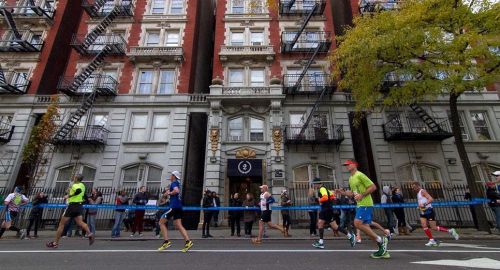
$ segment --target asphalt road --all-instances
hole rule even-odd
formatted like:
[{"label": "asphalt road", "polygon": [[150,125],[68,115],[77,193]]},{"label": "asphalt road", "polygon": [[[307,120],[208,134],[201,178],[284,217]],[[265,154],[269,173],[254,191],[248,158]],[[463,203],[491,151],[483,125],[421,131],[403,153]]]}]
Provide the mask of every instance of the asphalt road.
[{"label": "asphalt road", "polygon": [[45,240],[27,240],[1,239],[0,244],[0,269],[16,270],[21,269],[54,270],[52,269],[91,270],[117,269],[121,270],[134,269],[195,269],[199,270],[238,269],[284,269],[288,270],[301,269],[417,269],[481,269],[479,268],[418,264],[414,262],[442,260],[461,260],[460,265],[467,265],[466,260],[477,259],[469,264],[475,266],[500,267],[500,242],[496,240],[486,240],[448,241],[438,248],[428,248],[424,246],[425,241],[410,240],[406,241],[392,241],[389,246],[392,259],[370,259],[369,254],[374,251],[374,246],[368,242],[357,245],[353,250],[346,240],[327,241],[325,250],[317,250],[311,247],[312,241],[302,240],[265,240],[263,244],[256,246],[245,240],[199,240],[189,253],[180,253],[184,241],[176,240],[169,251],[160,252],[155,251],[162,241],[98,241],[90,248],[86,239],[63,239],[58,249],[52,250],[45,248]]}]

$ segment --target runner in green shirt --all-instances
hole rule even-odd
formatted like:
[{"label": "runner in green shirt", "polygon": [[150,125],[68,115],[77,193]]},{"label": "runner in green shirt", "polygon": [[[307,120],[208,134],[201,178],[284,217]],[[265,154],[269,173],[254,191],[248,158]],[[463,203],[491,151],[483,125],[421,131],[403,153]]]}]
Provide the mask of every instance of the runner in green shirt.
[{"label": "runner in green shirt", "polygon": [[78,174],[73,177],[73,182],[71,186],[68,191],[68,195],[64,197],[68,204],[62,216],[57,230],[56,235],[55,241],[52,241],[46,244],[48,248],[57,248],[65,226],[68,221],[72,218],[74,218],[75,222],[87,233],[89,241],[89,245],[93,244],[95,240],[95,236],[91,232],[88,227],[86,223],[84,223],[82,218],[83,212],[83,204],[84,200],[85,188],[84,184],[82,183],[83,177],[81,174]]},{"label": "runner in green shirt", "polygon": [[378,251],[372,254],[371,253],[371,258],[390,258],[387,248],[388,241],[387,237],[380,237],[371,229],[370,225],[372,222],[373,200],[371,195],[377,189],[374,183],[363,173],[357,170],[358,166],[357,162],[352,160],[348,160],[343,164],[350,173],[349,184],[351,191],[343,191],[339,190],[340,194],[352,197],[356,200],[357,204],[355,219],[354,223],[356,227],[362,231],[377,243]]}]

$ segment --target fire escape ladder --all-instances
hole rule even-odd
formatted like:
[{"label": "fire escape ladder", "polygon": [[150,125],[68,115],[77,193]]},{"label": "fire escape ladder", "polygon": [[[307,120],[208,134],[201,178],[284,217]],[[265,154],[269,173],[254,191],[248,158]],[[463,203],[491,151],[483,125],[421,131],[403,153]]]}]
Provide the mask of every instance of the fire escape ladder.
[{"label": "fire escape ladder", "polygon": [[95,14],[99,13],[100,9],[106,4],[107,0],[97,0],[94,5],[92,5],[91,9],[94,14]]},{"label": "fire escape ladder", "polygon": [[77,110],[76,112],[71,115],[69,120],[60,127],[56,134],[54,138],[56,140],[63,140],[71,131],[77,124],[80,120],[82,116],[86,114],[88,110],[92,108],[97,96],[97,91],[94,89],[92,93],[84,98],[83,102]]},{"label": "fire escape ladder", "polygon": [[15,38],[15,41],[21,41],[22,37],[18,30],[15,22],[11,12],[4,8],[0,7],[0,14],[3,15],[9,27],[13,33]]},{"label": "fire escape ladder", "polygon": [[294,38],[290,44],[289,45],[292,49],[297,42],[301,34],[302,34],[311,18],[312,18],[316,10],[320,8],[320,4],[318,3],[316,3],[307,15],[300,29],[296,34]]},{"label": "fire escape ladder", "polygon": [[86,36],[84,41],[83,42],[78,48],[79,52],[81,53],[85,53],[88,48],[96,41],[98,37],[105,33],[106,29],[114,20],[119,15],[121,11],[121,7],[117,6],[115,6],[111,12],[101,21],[99,25],[95,28]]},{"label": "fire escape ladder", "polygon": [[7,85],[7,81],[1,65],[0,63],[0,85]]},{"label": "fire escape ladder", "polygon": [[28,0],[28,2],[27,2],[31,10],[39,16],[43,16],[44,14],[44,13],[41,9],[37,7],[34,0]]},{"label": "fire escape ladder", "polygon": [[297,0],[290,0],[290,1],[286,3],[286,8],[289,10],[291,10],[296,1]]},{"label": "fire escape ladder", "polygon": [[410,108],[416,113],[419,118],[423,120],[423,121],[434,133],[438,133],[443,132],[443,130],[439,124],[420,106],[414,103],[410,105]]},{"label": "fire escape ladder", "polygon": [[105,57],[112,51],[112,49],[110,45],[106,45],[102,51],[97,54],[91,62],[85,69],[85,70],[78,75],[71,84],[68,89],[68,90],[73,92],[77,92],[78,88],[85,82],[98,67],[101,66],[104,61]]},{"label": "fire escape ladder", "polygon": [[312,54],[309,58],[308,56],[308,61],[304,67],[304,68],[297,80],[293,88],[293,91],[297,91],[300,89],[301,85],[301,83],[303,79],[307,73],[308,70],[314,61],[321,47],[321,46],[318,45],[312,52]]}]

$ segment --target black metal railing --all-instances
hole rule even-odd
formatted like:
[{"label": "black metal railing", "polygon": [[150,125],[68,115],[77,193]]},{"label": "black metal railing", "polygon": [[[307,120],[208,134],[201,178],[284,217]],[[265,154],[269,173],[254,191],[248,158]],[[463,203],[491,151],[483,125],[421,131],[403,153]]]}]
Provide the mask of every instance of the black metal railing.
[{"label": "black metal railing", "polygon": [[299,74],[285,74],[283,77],[283,89],[285,94],[311,94],[315,93],[320,94],[326,87],[329,93],[333,92],[335,87],[331,79],[331,75],[324,73],[314,73],[312,74],[307,74],[300,78],[302,76]]},{"label": "black metal railing", "polygon": [[448,119],[442,118],[436,118],[434,119],[439,126],[439,131],[433,131],[420,117],[414,116],[416,117],[395,117],[383,125],[384,137],[387,141],[396,140],[442,140],[453,136],[451,130],[451,126]]},{"label": "black metal railing", "polygon": [[303,31],[295,44],[292,44],[297,32],[282,32],[281,39],[281,52],[300,52],[304,53],[311,52],[319,48],[319,53],[325,53],[329,51],[332,41],[331,36],[331,32],[317,31]]},{"label": "black metal railing", "polygon": [[86,55],[95,55],[99,53],[108,45],[111,49],[109,53],[111,55],[122,55],[126,53],[126,47],[127,43],[125,39],[121,35],[117,34],[103,34],[98,36],[96,40],[90,44],[87,43],[87,35],[74,35],[70,44],[74,48],[81,54]]},{"label": "black metal railing", "polygon": [[63,77],[59,82],[58,86],[58,90],[67,94],[71,96],[76,95],[83,95],[92,93],[94,91],[98,91],[99,95],[106,96],[115,96],[117,93],[118,81],[113,78],[113,77],[109,75],[93,74],[83,82],[76,92],[69,90],[75,79],[74,77]]},{"label": "black metal railing", "polygon": [[324,12],[326,4],[326,0],[295,0],[297,1],[291,0],[281,0],[279,4],[279,11],[280,15],[286,15],[303,16],[310,13],[313,8],[318,4],[318,8],[315,9],[313,15],[320,15]]},{"label": "black metal railing", "polygon": [[[14,33],[10,30],[0,30],[0,33],[4,33],[0,37],[0,52],[40,52],[43,46],[43,42],[40,37],[29,30],[24,30],[19,32],[20,36],[21,35],[19,39],[15,37]],[[34,38],[38,36],[40,38]]]},{"label": "black metal railing", "polygon": [[343,129],[343,125],[328,125],[324,126],[311,124],[301,133],[304,125],[289,125],[284,127],[285,143],[288,144],[340,144],[344,139]]},{"label": "black metal railing", "polygon": [[0,78],[0,94],[17,94],[19,95],[26,94],[28,88],[30,84],[30,82],[26,76],[26,74],[13,71],[4,72],[0,70],[3,74],[3,78]]},{"label": "black metal railing", "polygon": [[400,5],[403,1],[401,0],[361,0],[359,6],[359,10],[361,14],[368,13],[372,13],[390,10],[395,10],[399,9]]},{"label": "black metal railing", "polygon": [[105,17],[112,12],[117,5],[120,9],[119,17],[133,17],[134,13],[134,6],[132,0],[109,1],[105,1],[104,5],[100,4],[104,1],[103,0],[82,0],[82,7],[91,18],[98,18]]},{"label": "black metal railing", "polygon": [[6,5],[2,7],[5,9],[12,10],[11,14],[17,18],[45,18],[53,21],[55,10],[53,1],[39,0],[34,2],[34,6],[29,5],[29,1],[19,1],[14,5]]},{"label": "black metal railing", "polygon": [[10,142],[11,139],[14,132],[15,126],[11,125],[10,123],[4,122],[0,122],[0,143],[4,144]]},{"label": "black metal railing", "polygon": [[60,139],[53,139],[54,144],[59,145],[73,144],[78,145],[102,145],[106,144],[107,139],[109,132],[109,130],[102,126],[98,125],[90,125],[82,127],[74,127],[64,138]]}]

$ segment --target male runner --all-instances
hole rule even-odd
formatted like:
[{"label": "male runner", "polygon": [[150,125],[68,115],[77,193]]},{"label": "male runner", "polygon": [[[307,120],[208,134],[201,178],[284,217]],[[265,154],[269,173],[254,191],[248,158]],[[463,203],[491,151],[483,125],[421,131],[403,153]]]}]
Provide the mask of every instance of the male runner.
[{"label": "male runner", "polygon": [[378,245],[378,250],[370,255],[371,258],[390,258],[390,254],[387,250],[388,240],[386,236],[380,237],[371,229],[370,225],[372,222],[373,200],[371,194],[377,189],[374,183],[363,173],[357,170],[358,166],[357,162],[352,160],[348,160],[343,164],[350,173],[349,184],[352,191],[339,191],[344,195],[354,197],[357,203],[356,213],[354,222],[355,226],[371,238]]},{"label": "male runner", "polygon": [[159,222],[160,228],[164,238],[164,243],[158,248],[159,252],[168,248],[173,244],[169,241],[168,234],[167,223],[170,218],[173,218],[174,222],[174,226],[179,230],[185,241],[185,245],[181,252],[186,252],[191,249],[194,244],[190,239],[185,229],[182,224],[183,211],[182,206],[180,186],[181,173],[177,171],[172,171],[170,178],[171,183],[169,189],[166,193],[170,198],[170,208],[167,212],[163,214]]},{"label": "male runner", "polygon": [[417,194],[417,198],[418,206],[420,210],[420,221],[425,233],[429,237],[429,242],[425,245],[429,247],[435,247],[439,246],[439,242],[434,239],[431,231],[429,228],[429,224],[431,229],[437,231],[446,232],[450,234],[455,240],[459,240],[459,235],[454,228],[449,229],[445,227],[436,225],[435,213],[432,207],[432,203],[433,199],[430,195],[426,190],[422,188],[419,182],[416,181],[412,183],[412,188]]},{"label": "male runner", "polygon": [[28,199],[25,195],[21,194],[23,188],[19,187],[15,187],[14,192],[9,194],[4,200],[4,204],[6,208],[5,211],[5,220],[2,222],[0,230],[0,239],[6,230],[16,231],[20,235],[20,239],[24,239],[26,235],[26,231],[24,229],[22,230],[12,225],[13,221],[15,220],[19,213],[20,207],[28,203]]},{"label": "male runner", "polygon": [[259,204],[261,209],[261,218],[259,221],[259,230],[258,237],[251,240],[255,244],[261,244],[264,231],[264,225],[267,224],[271,228],[279,230],[284,234],[285,230],[276,225],[271,222],[271,218],[272,210],[270,209],[270,205],[275,202],[275,201],[271,195],[268,191],[268,185],[263,185],[259,187],[261,191],[260,200]]},{"label": "male runner", "polygon": [[352,247],[354,247],[356,243],[355,240],[355,232],[348,232],[345,228],[341,228],[337,223],[336,220],[340,213],[334,215],[333,202],[335,196],[334,192],[327,189],[321,182],[320,178],[315,178],[312,181],[315,189],[319,189],[318,192],[319,202],[321,206],[319,214],[318,226],[319,234],[319,240],[312,244],[314,248],[324,249],[324,242],[323,238],[324,234],[324,225],[328,224],[332,227],[334,231],[339,231],[345,234],[348,238]]},{"label": "male runner", "polygon": [[73,178],[73,183],[70,188],[67,195],[64,196],[68,203],[67,207],[64,211],[62,216],[57,230],[56,235],[55,241],[48,242],[46,245],[49,248],[57,248],[65,226],[68,221],[72,218],[74,218],[75,222],[87,233],[89,241],[89,245],[93,244],[95,240],[95,236],[89,229],[86,223],[84,223],[82,218],[83,212],[83,206],[85,190],[85,186],[82,182],[84,176],[80,174],[76,174]]}]

